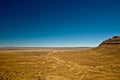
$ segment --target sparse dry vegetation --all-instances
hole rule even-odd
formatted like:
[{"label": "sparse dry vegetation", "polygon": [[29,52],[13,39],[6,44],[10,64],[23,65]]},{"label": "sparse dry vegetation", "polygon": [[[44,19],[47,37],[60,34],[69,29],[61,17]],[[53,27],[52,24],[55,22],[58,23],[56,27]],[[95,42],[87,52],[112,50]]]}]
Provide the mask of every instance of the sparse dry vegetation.
[{"label": "sparse dry vegetation", "polygon": [[120,78],[120,62],[119,57],[120,59],[120,54],[111,54],[97,53],[97,50],[91,49],[89,50],[83,50],[85,51],[77,50],[72,50],[68,51],[62,50],[35,50],[31,51],[27,50],[17,50],[9,51],[11,50],[5,51],[0,51],[0,80],[97,80],[119,80]]},{"label": "sparse dry vegetation", "polygon": [[[96,48],[85,50],[73,49],[65,50],[67,49],[59,50],[54,49],[38,50],[40,49],[30,50],[0,50],[0,80],[120,80],[120,46],[118,43],[118,38],[120,37],[114,37],[113,40],[111,39],[104,41],[101,45]],[[115,41],[115,40],[117,40],[117,45]]]}]

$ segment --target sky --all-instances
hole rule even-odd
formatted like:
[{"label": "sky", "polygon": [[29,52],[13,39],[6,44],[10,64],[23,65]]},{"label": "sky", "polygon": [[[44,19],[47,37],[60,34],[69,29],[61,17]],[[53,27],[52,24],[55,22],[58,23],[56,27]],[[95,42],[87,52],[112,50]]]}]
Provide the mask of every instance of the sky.
[{"label": "sky", "polygon": [[85,47],[89,46],[93,47],[97,46],[104,40],[109,38],[113,36],[120,35],[120,0],[0,0],[0,47]]}]

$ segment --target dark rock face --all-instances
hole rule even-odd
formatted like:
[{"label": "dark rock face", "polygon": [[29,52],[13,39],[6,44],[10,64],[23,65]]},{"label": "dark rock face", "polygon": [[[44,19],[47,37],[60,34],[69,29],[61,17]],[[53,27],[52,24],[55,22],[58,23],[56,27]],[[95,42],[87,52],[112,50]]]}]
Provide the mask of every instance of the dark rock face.
[{"label": "dark rock face", "polygon": [[120,45],[120,36],[113,36],[113,37],[102,42],[99,46],[110,45]]}]

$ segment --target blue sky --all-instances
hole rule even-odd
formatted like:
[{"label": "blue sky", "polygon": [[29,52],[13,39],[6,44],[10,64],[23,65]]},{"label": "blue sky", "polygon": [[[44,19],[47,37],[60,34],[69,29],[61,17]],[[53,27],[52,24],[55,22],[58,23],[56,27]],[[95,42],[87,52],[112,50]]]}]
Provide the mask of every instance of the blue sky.
[{"label": "blue sky", "polygon": [[69,47],[90,46],[96,46],[104,40],[111,37],[116,35],[120,35],[120,1],[118,0],[0,0],[0,47]]}]

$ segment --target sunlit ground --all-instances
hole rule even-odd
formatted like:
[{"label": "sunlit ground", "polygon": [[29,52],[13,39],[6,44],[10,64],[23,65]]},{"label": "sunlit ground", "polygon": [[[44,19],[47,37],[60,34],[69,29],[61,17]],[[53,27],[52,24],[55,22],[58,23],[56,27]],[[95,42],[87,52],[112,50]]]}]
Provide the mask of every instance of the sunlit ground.
[{"label": "sunlit ground", "polygon": [[120,54],[116,53],[118,52],[110,53],[105,53],[101,51],[92,49],[88,50],[1,50],[0,53],[0,80],[120,80]]}]

